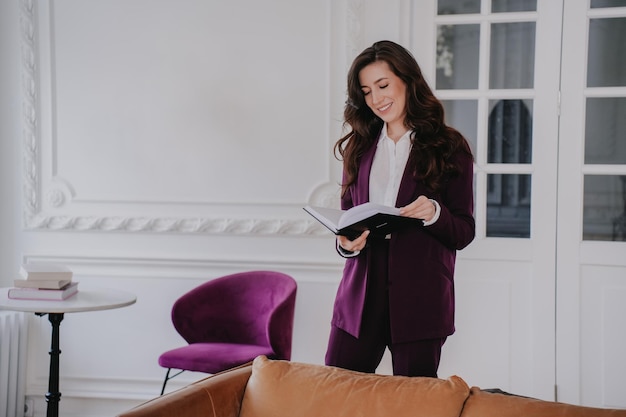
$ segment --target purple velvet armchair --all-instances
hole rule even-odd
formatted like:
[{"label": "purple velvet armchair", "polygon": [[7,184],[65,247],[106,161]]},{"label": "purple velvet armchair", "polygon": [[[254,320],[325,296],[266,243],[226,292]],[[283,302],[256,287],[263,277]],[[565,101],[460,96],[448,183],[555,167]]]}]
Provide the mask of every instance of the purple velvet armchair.
[{"label": "purple velvet armchair", "polygon": [[[180,335],[187,341],[188,345],[164,352],[157,361],[161,367],[168,368],[161,391],[163,395],[168,380],[186,370],[214,374],[249,362],[259,355],[265,355],[270,358],[290,360],[297,284],[293,278],[283,273],[271,271],[249,271],[230,275],[207,281],[183,295],[174,303],[171,314],[173,325]],[[170,377],[171,369],[180,370]]]}]

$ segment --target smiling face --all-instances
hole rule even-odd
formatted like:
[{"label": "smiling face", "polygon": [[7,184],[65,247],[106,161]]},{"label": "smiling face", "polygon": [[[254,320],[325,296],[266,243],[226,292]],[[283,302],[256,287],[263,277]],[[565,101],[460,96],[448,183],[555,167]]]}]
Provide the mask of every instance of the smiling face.
[{"label": "smiling face", "polygon": [[388,136],[394,140],[398,140],[405,133],[407,129],[405,125],[406,109],[406,85],[391,69],[386,61],[375,61],[362,69],[359,73],[359,81],[366,103],[371,110],[388,125]]}]

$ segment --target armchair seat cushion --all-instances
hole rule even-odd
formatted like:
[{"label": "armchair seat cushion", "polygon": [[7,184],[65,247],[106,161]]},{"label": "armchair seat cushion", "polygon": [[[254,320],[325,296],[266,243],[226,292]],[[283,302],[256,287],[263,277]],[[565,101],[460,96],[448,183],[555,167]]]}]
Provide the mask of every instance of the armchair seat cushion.
[{"label": "armchair seat cushion", "polygon": [[460,377],[454,376],[447,379],[440,379],[420,377],[408,377],[358,373],[344,369],[307,364],[296,364],[285,361],[275,361],[262,357],[257,357],[252,364],[252,373],[243,397],[240,417],[309,417],[330,416],[337,417],[376,416],[413,417],[418,416],[441,417],[458,417],[469,394],[469,387]]},{"label": "armchair seat cushion", "polygon": [[260,355],[271,357],[276,356],[270,347],[266,346],[247,344],[221,343],[193,343],[191,344],[164,352],[159,358],[158,362],[160,366],[167,368],[181,369],[212,374],[236,367],[243,363],[249,362],[256,357]]}]

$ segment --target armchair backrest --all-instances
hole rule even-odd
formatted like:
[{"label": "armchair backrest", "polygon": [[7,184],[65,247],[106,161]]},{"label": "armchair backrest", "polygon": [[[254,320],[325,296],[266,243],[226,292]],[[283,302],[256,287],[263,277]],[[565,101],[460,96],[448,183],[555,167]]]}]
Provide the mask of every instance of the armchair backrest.
[{"label": "armchair backrest", "polygon": [[263,345],[270,346],[278,359],[290,359],[297,285],[293,278],[283,273],[272,271],[250,271],[233,274],[210,280],[187,292],[174,303],[172,310],[172,321],[175,328],[188,343],[215,342]]}]

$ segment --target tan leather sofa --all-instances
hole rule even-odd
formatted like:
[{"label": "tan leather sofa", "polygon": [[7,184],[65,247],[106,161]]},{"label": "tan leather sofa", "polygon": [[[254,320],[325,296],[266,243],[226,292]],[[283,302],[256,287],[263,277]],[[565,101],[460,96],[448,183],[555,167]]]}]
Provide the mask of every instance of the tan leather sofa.
[{"label": "tan leather sofa", "polygon": [[470,388],[462,378],[454,376],[447,379],[413,378],[360,373],[331,367],[283,361],[273,361],[261,356],[251,364],[208,377],[179,390],[154,399],[118,416],[121,417],[201,417],[377,417],[381,416],[398,417],[527,417],[531,416],[548,417],[626,417],[626,410],[612,410],[577,406],[497,393],[486,392],[476,387]]}]

